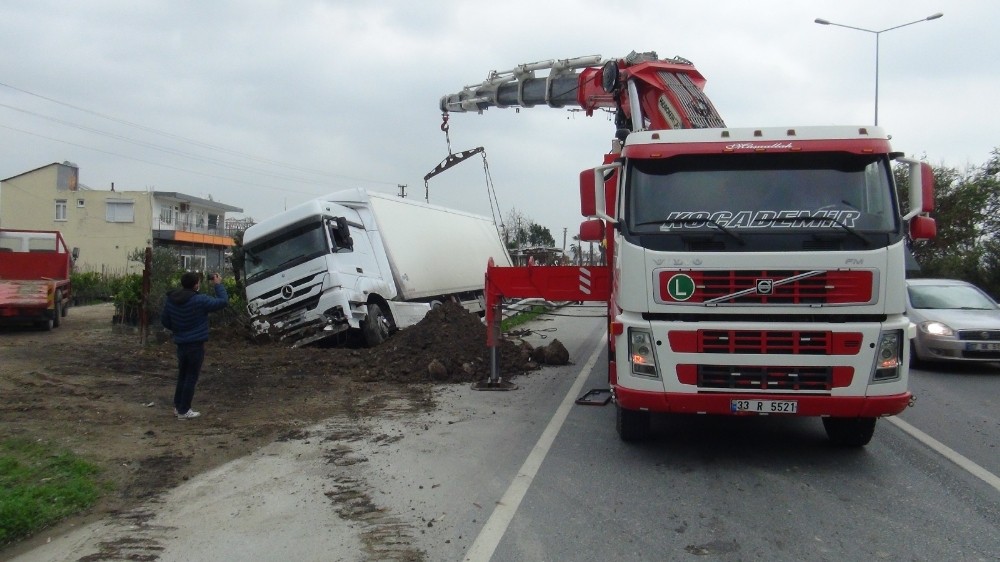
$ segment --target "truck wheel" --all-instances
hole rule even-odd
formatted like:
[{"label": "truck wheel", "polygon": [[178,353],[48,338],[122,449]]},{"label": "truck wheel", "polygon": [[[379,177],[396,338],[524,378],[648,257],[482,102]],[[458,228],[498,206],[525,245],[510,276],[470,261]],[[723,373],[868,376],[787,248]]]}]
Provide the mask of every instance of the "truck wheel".
[{"label": "truck wheel", "polygon": [[51,331],[55,324],[53,318],[49,317],[44,319],[37,322],[36,323],[37,328],[43,331]]},{"label": "truck wheel", "polygon": [[367,315],[362,325],[362,333],[365,343],[369,347],[374,347],[385,341],[390,334],[392,325],[391,320],[387,317],[380,304],[376,303],[372,303],[367,306]]},{"label": "truck wheel", "polygon": [[628,410],[616,404],[616,428],[621,440],[628,442],[634,442],[644,440],[648,435],[650,423],[650,414],[646,411]]},{"label": "truck wheel", "polygon": [[870,441],[873,435],[876,424],[878,418],[845,418],[827,417],[822,419],[829,440],[836,445],[852,447],[859,447],[867,445]]},{"label": "truck wheel", "polygon": [[52,323],[52,327],[59,327],[61,324],[61,320],[65,315],[65,311],[63,306],[62,297],[62,291],[57,291],[55,295],[55,307],[53,312]]}]

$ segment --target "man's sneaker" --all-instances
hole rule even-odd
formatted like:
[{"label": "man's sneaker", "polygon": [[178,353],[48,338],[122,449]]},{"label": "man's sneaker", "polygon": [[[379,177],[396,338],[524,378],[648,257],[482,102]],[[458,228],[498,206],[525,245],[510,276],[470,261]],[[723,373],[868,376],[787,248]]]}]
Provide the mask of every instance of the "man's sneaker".
[{"label": "man's sneaker", "polygon": [[179,420],[183,420],[195,418],[201,415],[199,412],[189,409],[186,413],[182,414],[178,414],[177,417]]}]

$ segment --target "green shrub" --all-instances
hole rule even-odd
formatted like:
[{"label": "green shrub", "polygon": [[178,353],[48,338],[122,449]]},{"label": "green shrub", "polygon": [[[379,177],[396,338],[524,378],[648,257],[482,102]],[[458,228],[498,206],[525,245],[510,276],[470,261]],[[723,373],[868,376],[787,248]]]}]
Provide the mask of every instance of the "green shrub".
[{"label": "green shrub", "polygon": [[100,273],[94,272],[81,272],[79,273],[72,273],[70,276],[73,294],[76,304],[81,304],[93,302],[106,298],[108,295],[101,290],[104,283],[103,277]]},{"label": "green shrub", "polygon": [[137,325],[142,305],[142,274],[129,274],[112,280],[112,301],[115,305],[115,322]]}]

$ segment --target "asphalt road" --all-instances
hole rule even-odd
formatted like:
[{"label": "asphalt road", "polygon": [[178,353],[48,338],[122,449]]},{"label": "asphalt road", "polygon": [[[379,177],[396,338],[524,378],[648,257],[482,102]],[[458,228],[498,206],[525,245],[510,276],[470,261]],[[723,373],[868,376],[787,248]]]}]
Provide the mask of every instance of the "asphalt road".
[{"label": "asphalt road", "polygon": [[[916,370],[912,386],[918,402],[900,417],[905,425],[881,420],[871,445],[860,450],[831,447],[818,419],[674,416],[654,418],[652,439],[642,444],[624,444],[614,431],[614,406],[577,406],[573,400],[589,389],[605,387],[604,327],[599,308],[569,307],[560,315],[533,324],[529,341],[542,345],[557,337],[570,350],[571,366],[551,367],[516,380],[516,391],[479,393],[466,386],[443,387],[436,412],[408,414],[405,408],[368,422],[371,438],[352,437],[343,420],[333,420],[311,429],[306,439],[274,445],[202,477],[134,513],[67,534],[16,560],[77,560],[115,545],[146,545],[152,560],[411,560],[415,552],[426,560],[560,561],[565,560],[1000,560],[1000,461],[997,448],[1000,437],[1000,369]],[[361,517],[344,517],[350,505],[371,507]]]},{"label": "asphalt road", "polygon": [[[944,365],[940,371],[915,371],[913,387],[918,396],[917,405],[901,416],[909,425],[928,434],[949,457],[886,420],[881,421],[870,446],[854,451],[829,446],[819,420],[788,418],[714,418],[694,416],[662,416],[655,419],[653,440],[639,445],[621,443],[614,431],[614,408],[576,407],[570,413],[490,560],[670,560],[702,555],[721,560],[1000,560],[1000,452],[1000,373],[993,367],[954,369]],[[598,386],[604,378],[602,354],[584,387]],[[987,482],[956,463],[956,458],[971,462],[993,477]]]}]

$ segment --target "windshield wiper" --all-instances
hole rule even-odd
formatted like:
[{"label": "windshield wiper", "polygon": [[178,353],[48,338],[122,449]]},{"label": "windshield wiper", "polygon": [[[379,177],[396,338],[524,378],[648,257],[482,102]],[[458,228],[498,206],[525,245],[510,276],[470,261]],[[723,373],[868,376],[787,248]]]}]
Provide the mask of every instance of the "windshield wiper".
[{"label": "windshield wiper", "polygon": [[867,237],[856,230],[839,219],[834,217],[826,216],[828,217],[813,217],[823,221],[829,221],[839,226],[847,232],[857,238],[864,243],[865,246],[870,246],[871,242]]},{"label": "windshield wiper", "polygon": [[710,218],[677,218],[673,219],[669,219],[653,221],[649,221],[638,223],[634,226],[647,226],[656,224],[660,225],[679,224],[689,224],[704,223],[709,224],[733,239],[741,245],[745,245],[745,242],[739,234],[716,221]]},{"label": "windshield wiper", "polygon": [[[809,216],[800,218],[804,220],[825,222],[830,222],[840,227],[850,234],[859,239],[866,246],[870,246],[871,242],[865,235],[859,232],[836,217],[824,216]],[[759,224],[768,223],[772,224],[779,221],[789,220],[789,217],[772,217],[768,218],[758,218],[754,220],[755,225]],[[800,217],[791,217],[795,219]]]}]

